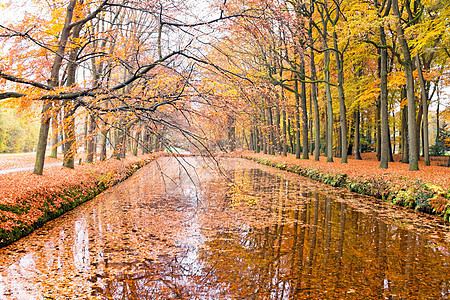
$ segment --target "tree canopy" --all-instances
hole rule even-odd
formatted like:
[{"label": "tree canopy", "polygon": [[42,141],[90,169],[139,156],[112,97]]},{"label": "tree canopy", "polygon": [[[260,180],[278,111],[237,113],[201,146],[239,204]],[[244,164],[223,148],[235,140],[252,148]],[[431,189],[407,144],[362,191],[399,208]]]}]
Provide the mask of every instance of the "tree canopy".
[{"label": "tree canopy", "polygon": [[[24,108],[37,102],[42,108],[35,171],[41,175],[49,137],[53,149],[64,148],[64,166],[73,168],[75,152],[84,144],[88,162],[95,161],[96,151],[100,151],[100,160],[106,159],[106,148],[112,146],[116,158],[124,157],[127,147],[136,152],[139,145],[145,153],[160,148],[178,147],[201,152],[232,151],[238,147],[271,154],[293,152],[299,158],[308,158],[312,153],[317,161],[322,152],[330,162],[337,156],[346,164],[348,154],[360,158],[360,151],[377,151],[381,168],[387,168],[393,153],[402,153],[402,161],[410,163],[410,170],[418,169],[417,161],[421,152],[429,165],[430,146],[442,142],[440,132],[448,120],[449,101],[444,92],[449,84],[450,33],[447,29],[450,15],[450,4],[442,1],[399,0],[251,1],[230,0],[195,3],[180,1],[81,0],[23,2],[24,15],[0,22],[0,41],[2,48],[0,63],[0,104]],[[3,11],[12,13],[20,4],[11,2],[2,6]]]}]

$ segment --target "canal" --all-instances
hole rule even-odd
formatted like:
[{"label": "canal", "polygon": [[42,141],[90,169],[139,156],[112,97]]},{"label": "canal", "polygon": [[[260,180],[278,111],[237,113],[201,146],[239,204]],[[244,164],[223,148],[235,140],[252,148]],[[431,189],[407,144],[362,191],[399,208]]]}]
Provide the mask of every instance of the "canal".
[{"label": "canal", "polygon": [[0,299],[450,299],[450,228],[433,217],[420,215],[291,174],[241,159],[220,159],[217,163],[199,158],[163,158],[143,168],[127,180],[6,248],[0,249]]}]

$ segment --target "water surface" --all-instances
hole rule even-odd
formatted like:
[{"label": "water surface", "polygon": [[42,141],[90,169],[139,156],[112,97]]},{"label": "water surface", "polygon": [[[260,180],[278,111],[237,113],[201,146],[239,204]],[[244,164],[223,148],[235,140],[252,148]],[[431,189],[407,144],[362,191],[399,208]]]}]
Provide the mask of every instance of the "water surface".
[{"label": "water surface", "polygon": [[96,198],[46,225],[29,236],[0,251],[0,299],[368,299],[450,299],[450,277],[449,228],[430,217],[422,217],[375,202],[367,204],[366,198],[251,162],[232,159],[221,160],[224,174],[218,174],[199,158],[188,158],[182,163],[173,158],[163,158],[143,169],[126,181],[110,189]]}]

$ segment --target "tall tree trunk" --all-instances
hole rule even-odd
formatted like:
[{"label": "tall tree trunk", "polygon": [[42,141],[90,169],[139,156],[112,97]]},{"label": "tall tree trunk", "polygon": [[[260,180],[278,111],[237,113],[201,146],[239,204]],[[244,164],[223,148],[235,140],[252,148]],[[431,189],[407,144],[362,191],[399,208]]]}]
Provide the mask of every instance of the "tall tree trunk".
[{"label": "tall tree trunk", "polygon": [[387,84],[387,51],[384,47],[386,44],[386,38],[383,26],[379,26],[380,35],[380,39],[382,48],[379,49],[380,55],[380,95],[381,129],[381,147],[380,164],[379,168],[386,169],[388,168],[389,153],[390,139],[389,132],[388,109],[388,103],[387,99],[388,95]]},{"label": "tall tree trunk", "polygon": [[390,116],[394,119],[393,126],[393,146],[391,150],[391,154],[394,154],[396,150],[396,126],[395,113],[392,108],[391,106],[392,114],[392,116]]},{"label": "tall tree trunk", "polygon": [[272,107],[268,106],[270,107],[267,107],[268,123],[269,134],[268,139],[268,143],[269,147],[268,151],[270,155],[274,155],[275,154],[274,149],[275,145],[274,140],[273,116],[272,111]]},{"label": "tall tree trunk", "polygon": [[416,133],[416,108],[414,90],[413,65],[412,63],[409,46],[405,37],[404,32],[402,25],[402,21],[399,9],[398,0],[392,0],[392,6],[394,14],[397,18],[396,27],[397,35],[402,48],[402,50],[404,57],[404,67],[405,71],[406,85],[408,108],[408,126],[409,148],[409,170],[413,171],[415,170],[419,170],[418,163],[418,152],[417,148],[418,143]]},{"label": "tall tree trunk", "polygon": [[[62,107],[59,112],[59,117],[58,115],[59,120],[63,120],[64,118],[64,111],[63,107]],[[64,141],[64,130],[59,130],[59,141]],[[65,150],[65,146],[63,142],[61,145],[61,149],[64,153]]]},{"label": "tall tree trunk", "polygon": [[251,136],[252,144],[251,142],[252,148],[251,150],[255,152],[256,153],[257,144],[256,135],[255,125],[253,124],[255,124],[255,120],[253,119],[251,130]]},{"label": "tall tree trunk", "polygon": [[295,110],[296,130],[296,137],[295,142],[296,146],[295,151],[297,160],[298,159],[300,159],[301,155],[300,156],[301,151],[300,144],[300,119],[299,121],[300,115],[300,111],[299,109],[300,105],[300,101],[298,85],[297,75],[295,75],[294,87],[295,89]]},{"label": "tall tree trunk", "polygon": [[[322,44],[324,56],[323,66],[324,72],[326,103],[326,111],[325,109],[326,117],[325,135],[326,137],[326,148],[325,152],[327,157],[327,162],[333,162],[333,107],[330,82],[330,51],[328,45],[328,23],[330,19],[329,11],[327,5],[327,0],[321,3],[322,9],[320,9],[318,5],[317,7],[321,17],[322,25],[322,29],[320,35],[322,40]],[[310,2],[313,4],[314,0]]]},{"label": "tall tree trunk", "polygon": [[107,139],[107,132],[105,129],[101,131],[100,140],[100,161],[104,161],[106,159],[107,149],[106,145]]},{"label": "tall tree trunk", "polygon": [[[74,9],[76,5],[76,0],[71,0],[67,6],[65,22],[60,37],[57,49],[52,67],[49,85],[53,87],[59,86],[59,73],[64,55],[68,39],[71,29],[70,24],[72,20]],[[50,123],[50,110],[52,105],[50,100],[45,100],[42,111],[41,123],[38,140],[34,172],[33,174],[42,175],[45,161],[45,154]]]},{"label": "tall tree trunk", "polygon": [[236,129],[235,124],[235,118],[230,116],[229,121],[228,139],[229,145],[229,149],[231,152],[235,151],[236,147],[236,132],[235,134]]},{"label": "tall tree trunk", "polygon": [[423,114],[423,106],[421,100],[419,103],[419,106],[417,110],[416,125],[415,134],[416,132],[417,146],[417,151],[419,158],[420,156],[420,145],[421,129]]},{"label": "tall tree trunk", "polygon": [[282,115],[283,122],[282,120],[283,141],[282,149],[283,153],[283,156],[287,156],[287,130],[286,125],[287,127],[286,116],[286,112],[283,108]]},{"label": "tall tree trunk", "polygon": [[88,141],[88,130],[89,132],[88,126],[88,122],[89,114],[90,113],[86,112],[84,118],[84,152],[87,153]]},{"label": "tall tree trunk", "polygon": [[147,125],[146,127],[144,124],[144,129],[142,133],[141,151],[141,154],[147,154],[148,152],[148,142],[149,138]]},{"label": "tall tree trunk", "polygon": [[128,129],[125,125],[124,127],[124,130],[121,130],[119,133],[120,138],[121,142],[121,148],[120,146],[121,153],[120,151],[121,159],[125,159],[127,150],[127,144],[128,140],[127,137],[128,133]]},{"label": "tall tree trunk", "polygon": [[301,99],[302,121],[302,159],[309,159],[308,142],[308,122],[306,92],[306,86],[305,79],[306,81],[305,68],[305,64],[304,55],[302,52],[300,55],[300,68],[301,90]]},{"label": "tall tree trunk", "polygon": [[262,143],[263,152],[264,154],[268,154],[267,135],[267,128],[266,111],[264,107],[262,109],[261,107],[262,115],[262,122],[263,126],[261,131],[262,141],[263,145]]},{"label": "tall tree trunk", "polygon": [[[101,123],[100,140],[100,161],[102,161],[106,160],[107,152],[107,136],[109,131],[110,130],[106,128],[106,124],[108,119],[105,115],[101,120],[100,123]],[[108,104],[106,102],[106,108],[108,108]]]},{"label": "tall tree trunk", "polygon": [[125,131],[126,129],[123,123],[124,123],[122,119],[121,119],[117,122],[118,126],[114,131],[115,141],[114,146],[113,157],[117,159],[117,160],[121,160],[124,156],[124,154],[126,151],[126,142],[125,135],[126,135]]},{"label": "tall tree trunk", "polygon": [[151,153],[157,149],[157,141],[156,134],[152,133],[148,133],[147,149],[147,153]]},{"label": "tall tree trunk", "polygon": [[354,145],[353,140],[354,142],[355,129],[354,118],[351,118],[349,121],[350,126],[349,127],[349,138],[348,142],[347,155],[350,156],[353,154],[353,147]]},{"label": "tall tree trunk", "polygon": [[355,112],[355,140],[355,159],[358,160],[362,160],[360,152],[360,114],[359,107]]},{"label": "tall tree trunk", "polygon": [[292,127],[291,123],[292,123],[290,118],[288,118],[288,133],[290,145],[290,153],[294,154],[294,140],[292,132]]},{"label": "tall tree trunk", "polygon": [[320,156],[320,121],[319,108],[317,96],[317,83],[315,82],[317,79],[317,75],[315,63],[315,59],[313,45],[312,22],[310,22],[309,32],[310,52],[310,57],[311,79],[313,82],[311,86],[311,97],[313,102],[314,112],[314,160],[319,162]]},{"label": "tall tree trunk", "polygon": [[245,141],[246,149],[249,150],[250,150],[250,145],[248,141],[246,133],[244,128],[242,128],[242,134],[241,145],[241,149],[245,150],[244,149],[244,143]]},{"label": "tall tree trunk", "polygon": [[423,111],[423,146],[425,165],[428,166],[430,165],[429,148],[429,144],[428,121],[428,97],[426,92],[425,83],[420,62],[420,59],[418,54],[416,54],[416,67],[418,71],[420,87],[421,89],[421,96]]},{"label": "tall tree trunk", "polygon": [[335,157],[341,157],[342,155],[342,137],[341,128],[340,125],[337,129],[336,127],[336,131],[338,138],[338,147],[337,151],[335,155]]},{"label": "tall tree trunk", "polygon": [[254,136],[254,130],[253,125],[250,129],[250,143],[249,150],[251,151],[255,151]]},{"label": "tall tree trunk", "polygon": [[274,141],[276,148],[276,152],[280,154],[281,156],[282,150],[282,144],[280,132],[281,132],[280,127],[281,118],[280,113],[281,115],[278,105],[275,105],[275,136]]},{"label": "tall tree trunk", "polygon": [[72,100],[67,100],[64,104],[64,118],[63,122],[64,126],[65,137],[64,144],[64,151],[63,166],[69,168],[74,169],[74,164],[76,151],[75,146],[76,148],[75,118],[74,113],[73,108],[74,110],[74,104]]},{"label": "tall tree trunk", "polygon": [[375,125],[375,129],[376,151],[376,157],[379,162],[381,159],[381,124],[380,120],[381,110],[381,104],[380,97],[377,98],[376,106]]},{"label": "tall tree trunk", "polygon": [[[408,163],[409,161],[409,155],[408,134],[408,125],[407,110],[407,106],[406,106],[402,108],[402,117],[401,130],[402,156],[401,162],[404,163]],[[405,89],[402,90],[405,91]]]},{"label": "tall tree trunk", "polygon": [[89,163],[93,163],[95,158],[95,150],[96,146],[95,139],[96,133],[95,135],[96,129],[96,125],[95,116],[91,114],[88,118],[89,129],[88,130],[88,142],[87,153],[86,162]]},{"label": "tall tree trunk", "polygon": [[436,117],[436,133],[435,146],[439,140],[440,132],[440,119],[439,121],[440,113],[440,94],[438,90],[437,96],[437,100]]},{"label": "tall tree trunk", "polygon": [[140,142],[139,139],[140,135],[140,131],[138,130],[136,130],[135,137],[134,136],[133,151],[133,156],[137,156],[138,152],[138,146]]},{"label": "tall tree trunk", "polygon": [[256,152],[259,153],[261,152],[261,146],[260,129],[259,131],[258,126],[255,126],[255,140]]},{"label": "tall tree trunk", "polygon": [[57,158],[58,142],[58,122],[59,108],[58,111],[53,112],[52,121],[52,145],[50,157],[55,158]]},{"label": "tall tree trunk", "polygon": [[388,140],[389,148],[388,150],[389,162],[394,162],[393,154],[393,150],[390,135],[391,137],[390,133],[390,129],[388,125]]},{"label": "tall tree trunk", "polygon": [[[73,115],[75,113],[73,101],[67,101],[64,103],[65,109],[65,124],[64,128],[66,135],[64,157],[63,162],[63,166],[74,169],[74,164],[76,151],[76,147],[75,118]],[[69,56],[69,60],[67,70],[67,79],[66,86],[70,87],[74,85],[76,80],[76,72],[77,66],[76,59],[78,55],[79,46],[75,46],[70,52]],[[75,42],[79,38],[81,30],[81,25],[78,25],[73,28],[72,38]]]},{"label": "tall tree trunk", "polygon": [[75,162],[75,132],[74,123],[75,125],[74,115],[72,111],[73,107],[73,101],[67,100],[64,104],[64,117],[63,121],[64,127],[64,151],[63,166],[69,168],[73,169]]},{"label": "tall tree trunk", "polygon": [[50,112],[52,105],[51,101],[45,99],[41,114],[42,115],[37,147],[36,150],[36,158],[34,170],[34,174],[42,175],[45,161],[45,155],[47,144],[47,139],[49,130],[50,120]]},{"label": "tall tree trunk", "polygon": [[333,44],[335,49],[334,54],[335,52],[335,57],[337,69],[338,85],[338,94],[339,104],[340,118],[341,146],[341,163],[348,163],[347,150],[348,141],[347,138],[348,132],[347,125],[347,121],[345,100],[344,87],[343,57],[343,54],[340,52],[338,52],[338,47],[336,30],[333,33]]},{"label": "tall tree trunk", "polygon": [[308,118],[309,136],[309,151],[310,155],[314,155],[314,141],[313,136],[314,138],[313,126],[314,128],[312,113],[313,113],[312,102],[312,97],[310,92],[309,103],[309,113],[310,111]]},{"label": "tall tree trunk", "polygon": [[[326,131],[327,137],[326,154],[327,158],[327,162],[333,162],[333,155],[332,151],[333,141],[333,112],[331,92],[330,84],[330,73],[329,69],[330,57],[329,50],[324,50],[324,62],[325,84],[325,91],[327,102],[326,100],[327,122]],[[324,49],[328,49],[327,39],[324,36],[323,41],[323,45]]]}]

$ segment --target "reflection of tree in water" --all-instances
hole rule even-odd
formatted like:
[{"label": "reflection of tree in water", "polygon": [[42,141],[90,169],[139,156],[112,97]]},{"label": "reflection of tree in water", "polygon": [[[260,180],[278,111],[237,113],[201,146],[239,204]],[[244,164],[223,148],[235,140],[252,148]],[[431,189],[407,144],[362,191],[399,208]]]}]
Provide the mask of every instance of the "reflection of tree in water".
[{"label": "reflection of tree in water", "polygon": [[91,277],[91,282],[96,283],[95,294],[105,296],[110,299],[183,299],[208,298],[215,299],[215,296],[220,297],[222,291],[216,285],[216,279],[208,274],[204,268],[198,268],[198,262],[193,262],[189,260],[188,253],[173,256],[160,256],[158,261],[145,260],[140,262],[111,264],[106,261],[105,270],[113,271],[111,273],[107,272],[101,275],[96,275]]},{"label": "reflection of tree in water", "polygon": [[[0,276],[0,293],[3,286],[16,286],[9,294],[16,296],[22,291],[30,295],[75,299],[91,288],[93,297],[113,299],[377,299],[412,299],[416,298],[445,299],[449,297],[450,283],[448,277],[449,255],[447,250],[412,232],[381,221],[378,212],[362,213],[322,192],[323,185],[301,179],[286,179],[280,175],[272,175],[260,169],[240,168],[234,171],[232,163],[229,178],[235,181],[231,184],[223,178],[209,177],[202,181],[202,191],[187,179],[181,177],[173,183],[162,184],[155,181],[158,170],[150,169],[140,177],[134,177],[125,184],[112,189],[98,199],[84,205],[74,216],[66,215],[54,222],[64,225],[42,233],[29,240],[33,245],[26,247],[20,243],[8,249],[18,256],[6,264]],[[17,253],[18,249],[27,249],[26,254]]]},{"label": "reflection of tree in water", "polygon": [[[270,196],[261,201],[272,201],[271,207],[280,212],[278,222],[261,230],[248,229],[244,231],[234,230],[217,234],[214,238],[207,241],[208,251],[202,251],[200,258],[211,269],[219,284],[235,297],[282,299],[291,297],[306,298],[363,298],[376,299],[385,297],[390,298],[411,298],[425,295],[431,299],[449,297],[449,280],[445,269],[449,261],[441,252],[425,247],[426,240],[411,232],[388,225],[372,216],[367,216],[348,207],[345,203],[334,201],[316,193],[311,199],[307,193],[297,193],[299,198],[308,199],[299,210],[286,210],[285,207],[291,207],[286,197],[279,199]],[[286,185],[280,182],[278,192],[274,182],[280,179],[272,176],[259,174],[259,178],[251,181],[254,185],[249,190],[282,194],[281,189]],[[297,222],[285,222],[290,218]]]},{"label": "reflection of tree in water", "polygon": [[[156,261],[148,260],[112,266],[105,262],[105,270],[114,270],[114,274],[105,274],[92,278],[93,281],[103,281],[103,287],[96,289],[98,293],[111,298],[138,299],[218,299],[222,298],[247,299],[334,299],[345,298],[390,299],[413,298],[422,295],[432,299],[447,298],[449,282],[444,269],[449,259],[434,249],[425,247],[426,240],[415,234],[382,222],[374,216],[365,215],[351,208],[345,203],[332,200],[317,192],[307,192],[301,184],[288,183],[283,178],[265,173],[256,168],[245,172],[239,171],[229,174],[239,188],[230,187],[220,192],[218,186],[227,186],[222,182],[212,182],[207,189],[216,194],[215,204],[232,222],[223,217],[219,218],[215,209],[211,210],[211,215],[203,217],[200,226],[211,226],[207,218],[218,218],[212,235],[207,237],[203,245],[196,247],[180,246],[176,254],[158,257]],[[237,198],[259,197],[257,202],[235,204]],[[248,220],[242,220],[242,212],[253,215]],[[231,200],[235,201],[230,209]]]},{"label": "reflection of tree in water", "polygon": [[90,268],[89,240],[89,235],[85,218],[75,221],[73,251],[74,262],[77,272],[88,272]]}]

